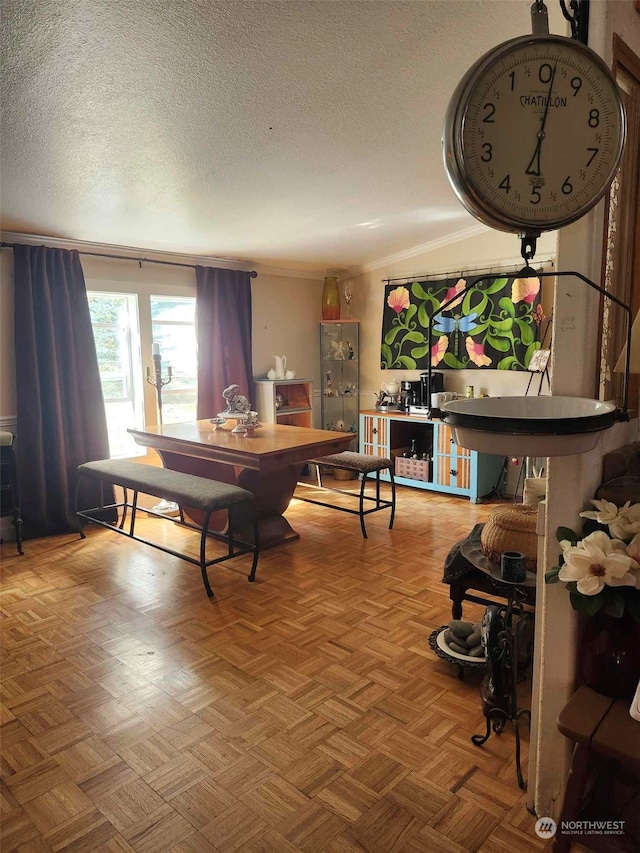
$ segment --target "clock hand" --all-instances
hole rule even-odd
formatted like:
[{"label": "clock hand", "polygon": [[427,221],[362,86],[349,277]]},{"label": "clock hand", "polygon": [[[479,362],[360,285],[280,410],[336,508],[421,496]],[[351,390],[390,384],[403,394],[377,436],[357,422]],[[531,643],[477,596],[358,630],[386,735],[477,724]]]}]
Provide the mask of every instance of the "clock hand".
[{"label": "clock hand", "polygon": [[543,115],[540,128],[537,135],[537,140],[536,147],[525,172],[527,174],[539,177],[541,173],[540,168],[540,156],[542,144],[545,135],[544,131],[548,114],[551,96],[556,70],[557,62],[553,66],[550,83]]},{"label": "clock hand", "polygon": [[538,135],[537,144],[531,159],[524,174],[540,177],[540,157],[542,140],[539,133]]}]

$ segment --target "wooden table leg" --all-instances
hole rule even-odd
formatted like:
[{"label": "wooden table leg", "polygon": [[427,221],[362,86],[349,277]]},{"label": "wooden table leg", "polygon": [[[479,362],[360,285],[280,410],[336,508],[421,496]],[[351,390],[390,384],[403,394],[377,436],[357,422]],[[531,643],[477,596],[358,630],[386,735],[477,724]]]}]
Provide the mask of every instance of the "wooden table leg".
[{"label": "wooden table leg", "polygon": [[[250,491],[254,494],[258,519],[260,542],[260,550],[273,547],[298,538],[299,534],[293,529],[283,515],[291,501],[303,463],[285,466],[269,474],[165,451],[158,451],[165,466],[170,469],[237,485]],[[219,531],[225,529],[227,522],[227,511],[212,513],[210,529]],[[246,530],[242,522],[240,514],[235,518],[239,526],[238,535],[246,541],[253,541],[253,523],[248,521]],[[188,515],[197,523],[202,523],[203,514],[196,511],[188,511]]]},{"label": "wooden table leg", "polygon": [[299,534],[291,527],[284,514],[291,501],[302,469],[302,465],[285,466],[272,474],[264,474],[244,468],[238,476],[236,484],[254,493],[258,515],[258,523],[261,549],[272,547],[299,538]]}]

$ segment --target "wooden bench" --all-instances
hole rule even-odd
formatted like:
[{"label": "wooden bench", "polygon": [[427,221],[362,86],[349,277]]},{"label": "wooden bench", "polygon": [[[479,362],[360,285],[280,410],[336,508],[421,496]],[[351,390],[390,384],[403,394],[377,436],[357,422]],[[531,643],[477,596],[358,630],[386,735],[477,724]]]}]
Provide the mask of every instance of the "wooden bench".
[{"label": "wooden bench", "polygon": [[[394,521],[396,493],[392,459],[349,451],[338,453],[308,460],[317,467],[317,485],[305,484],[308,488],[323,489],[358,499],[358,510],[329,502],[296,495],[299,500],[357,515],[360,517],[360,523],[363,537],[367,538],[364,516],[385,509],[391,509],[389,529],[392,529]],[[342,489],[330,488],[323,485],[322,478],[322,467],[356,472],[361,482],[359,495]],[[391,499],[382,499],[380,489],[380,475],[382,471],[389,471],[391,490]],[[365,488],[370,474],[375,474],[375,496],[365,495]],[[365,502],[372,502],[376,505],[365,510]]]},{"label": "wooden bench", "polygon": [[[203,581],[208,597],[215,595],[208,580],[207,567],[247,553],[253,553],[253,561],[248,580],[254,582],[259,552],[259,536],[253,493],[237,486],[171,470],[123,460],[99,460],[79,465],[75,496],[75,508],[80,538],[85,538],[83,521],[90,521],[124,534],[133,539],[200,566]],[[199,560],[138,536],[134,532],[139,491],[179,504],[180,518],[173,518],[145,507],[144,512],[160,517],[201,532]],[[101,493],[100,507],[78,509],[78,495],[82,476],[100,481]],[[233,539],[234,518],[236,514],[245,520],[248,515],[253,519],[254,539],[251,543]],[[212,512],[226,509],[230,513],[227,534],[209,532],[208,526]],[[226,543],[229,549],[224,556],[206,560],[207,536]],[[104,504],[104,484],[121,486],[124,491],[123,503]],[[204,513],[202,528],[185,521],[183,507],[196,509]],[[120,524],[107,522],[96,516],[103,510],[123,508]],[[123,528],[129,507],[132,511],[129,532]],[[133,501],[129,503],[127,490],[133,490]]]}]

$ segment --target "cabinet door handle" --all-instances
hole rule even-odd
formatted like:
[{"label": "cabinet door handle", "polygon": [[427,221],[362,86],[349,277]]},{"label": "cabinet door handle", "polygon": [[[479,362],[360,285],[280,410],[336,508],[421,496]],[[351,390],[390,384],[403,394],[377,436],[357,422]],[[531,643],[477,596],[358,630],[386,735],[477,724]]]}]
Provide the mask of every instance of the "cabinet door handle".
[{"label": "cabinet door handle", "polygon": [[378,432],[377,428],[373,428],[372,432],[375,436]]},{"label": "cabinet door handle", "polygon": [[450,469],[450,475],[455,476],[457,476],[457,470],[453,469]]}]

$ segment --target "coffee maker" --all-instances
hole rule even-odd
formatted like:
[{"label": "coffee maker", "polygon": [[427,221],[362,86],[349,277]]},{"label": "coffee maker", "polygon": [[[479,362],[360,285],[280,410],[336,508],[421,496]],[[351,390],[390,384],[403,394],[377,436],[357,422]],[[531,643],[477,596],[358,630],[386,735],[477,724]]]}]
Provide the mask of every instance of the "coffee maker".
[{"label": "coffee maker", "polygon": [[403,380],[401,383],[401,404],[402,408],[405,412],[409,412],[411,408],[419,404],[419,400],[421,399],[421,384],[419,380],[417,381]]},{"label": "coffee maker", "polygon": [[419,382],[420,388],[419,401],[418,405],[422,408],[428,410],[431,406],[431,394],[434,393],[444,391],[444,374],[439,372],[432,372],[430,377],[431,381],[429,383],[429,372],[421,372]]}]

